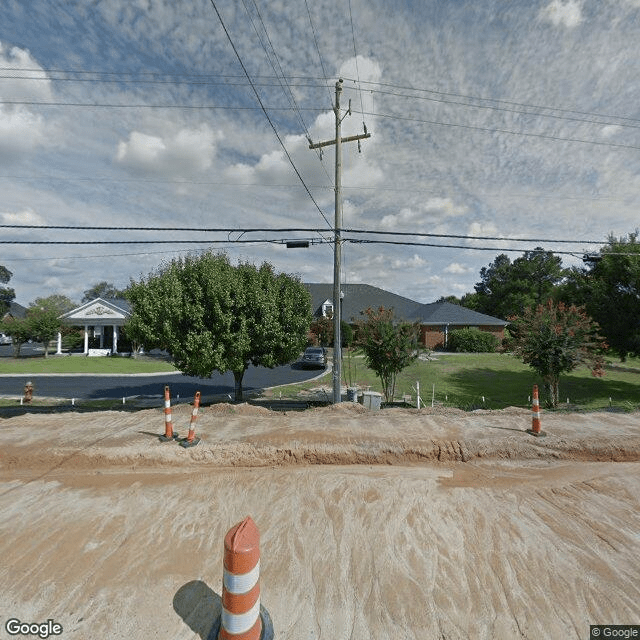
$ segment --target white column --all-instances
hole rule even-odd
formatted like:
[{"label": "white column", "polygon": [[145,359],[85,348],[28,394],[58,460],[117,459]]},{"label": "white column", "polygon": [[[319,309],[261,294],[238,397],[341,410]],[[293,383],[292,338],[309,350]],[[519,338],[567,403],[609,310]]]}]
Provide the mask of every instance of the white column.
[{"label": "white column", "polygon": [[112,350],[112,354],[117,354],[118,352],[117,348],[118,346],[118,327],[117,325],[113,325],[113,337]]},{"label": "white column", "polygon": [[104,347],[104,328],[106,327],[101,327],[100,330],[100,349],[103,349]]},{"label": "white column", "polygon": [[57,350],[56,354],[59,355],[63,354],[62,353],[61,349],[62,345],[62,336],[60,330],[57,335]]},{"label": "white column", "polygon": [[88,342],[89,338],[88,329],[88,325],[84,325],[84,354],[87,355],[88,353]]}]

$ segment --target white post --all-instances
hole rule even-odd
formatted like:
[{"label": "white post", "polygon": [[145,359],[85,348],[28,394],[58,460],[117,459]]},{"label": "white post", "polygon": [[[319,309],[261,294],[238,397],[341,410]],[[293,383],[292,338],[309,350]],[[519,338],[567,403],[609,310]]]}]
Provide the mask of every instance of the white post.
[{"label": "white post", "polygon": [[88,325],[84,325],[84,354],[87,355],[88,353],[88,344],[89,338],[88,329]]},{"label": "white post", "polygon": [[418,380],[416,383],[417,403],[417,409],[420,409],[420,400],[421,402],[420,393],[420,384]]},{"label": "white post", "polygon": [[57,335],[57,348],[56,355],[61,355],[62,353],[61,349],[62,345],[62,338],[60,330]]},{"label": "white post", "polygon": [[112,354],[117,354],[118,352],[118,338],[119,336],[118,331],[118,327],[117,325],[113,325],[113,339],[112,350]]}]

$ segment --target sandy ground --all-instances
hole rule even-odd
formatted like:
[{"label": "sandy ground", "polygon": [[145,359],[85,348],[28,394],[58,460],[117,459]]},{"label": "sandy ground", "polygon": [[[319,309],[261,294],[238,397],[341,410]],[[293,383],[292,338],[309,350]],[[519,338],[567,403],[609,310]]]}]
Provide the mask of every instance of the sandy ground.
[{"label": "sandy ground", "polygon": [[[519,409],[490,412],[391,410],[370,413],[358,405],[347,405],[282,414],[255,407],[220,405],[201,409],[196,429],[202,443],[190,449],[157,440],[164,429],[162,411],[154,409],[133,413],[27,415],[0,420],[0,638],[10,638],[4,626],[8,617],[27,622],[55,621],[63,625],[62,639],[206,640],[220,607],[224,534],[248,514],[260,528],[262,602],[271,614],[277,639],[542,639],[589,638],[589,624],[640,624],[640,413],[542,414],[545,439],[530,436],[531,412]],[[174,410],[174,425],[184,435],[191,411],[185,404]]]}]

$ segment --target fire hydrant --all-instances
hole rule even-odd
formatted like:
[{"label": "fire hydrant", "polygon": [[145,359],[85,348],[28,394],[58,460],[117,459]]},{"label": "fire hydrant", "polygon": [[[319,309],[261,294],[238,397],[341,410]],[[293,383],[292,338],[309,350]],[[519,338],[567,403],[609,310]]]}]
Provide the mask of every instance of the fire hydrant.
[{"label": "fire hydrant", "polygon": [[25,384],[24,391],[24,401],[25,403],[29,403],[32,401],[34,389],[33,382],[29,381]]}]

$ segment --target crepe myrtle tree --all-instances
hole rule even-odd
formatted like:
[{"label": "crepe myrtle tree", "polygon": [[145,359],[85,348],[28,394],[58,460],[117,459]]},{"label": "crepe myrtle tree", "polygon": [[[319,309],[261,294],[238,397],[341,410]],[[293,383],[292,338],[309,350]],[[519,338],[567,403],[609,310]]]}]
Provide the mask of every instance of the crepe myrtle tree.
[{"label": "crepe myrtle tree", "polygon": [[603,337],[599,335],[599,325],[588,316],[583,308],[549,300],[546,304],[526,308],[521,315],[510,317],[510,338],[507,344],[513,351],[515,356],[519,357],[542,377],[549,394],[549,403],[551,407],[556,407],[558,403],[560,374],[572,371],[581,364],[588,365],[594,376],[600,377],[604,375],[603,364],[603,353],[607,346]]},{"label": "crepe myrtle tree", "polygon": [[243,399],[243,377],[249,365],[272,368],[293,361],[305,346],[311,321],[311,296],[297,277],[275,273],[271,264],[265,263],[258,267],[247,262],[233,266],[225,254],[206,252],[200,255],[176,259],[129,286],[125,295],[132,305],[132,314],[126,326],[127,334],[147,348],[161,348],[169,352],[175,365],[186,375],[207,378],[215,371],[222,373],[230,371],[234,374],[236,402]]},{"label": "crepe myrtle tree", "polygon": [[369,308],[361,313],[366,319],[359,321],[356,334],[359,346],[364,350],[366,364],[380,378],[385,401],[390,402],[394,397],[397,375],[418,357],[418,350],[419,324],[395,322],[393,310],[381,306],[376,310]]}]

